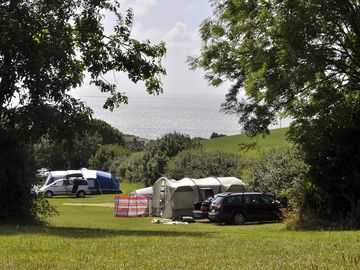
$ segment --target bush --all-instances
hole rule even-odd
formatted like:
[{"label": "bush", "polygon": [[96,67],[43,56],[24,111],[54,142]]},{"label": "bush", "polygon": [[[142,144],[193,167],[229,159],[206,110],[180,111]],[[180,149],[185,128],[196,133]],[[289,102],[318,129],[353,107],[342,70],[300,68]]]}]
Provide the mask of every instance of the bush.
[{"label": "bush", "polygon": [[227,135],[223,134],[219,134],[215,132],[213,132],[210,137],[210,139],[215,138],[221,137],[225,137]]},{"label": "bush", "polygon": [[125,174],[126,180],[134,182],[139,181],[140,178],[144,183],[146,185],[151,185],[161,177],[165,171],[168,161],[182,151],[189,149],[197,149],[201,148],[200,140],[193,140],[187,135],[175,132],[173,133],[169,133],[158,139],[149,142],[145,147],[142,156],[136,156],[123,163],[120,163],[122,168],[124,168],[124,172],[120,172]]},{"label": "bush", "polygon": [[170,161],[167,169],[166,173],[170,178],[179,179],[186,177],[195,178],[202,178],[210,176],[239,176],[240,172],[241,164],[239,157],[237,156],[220,152],[205,152],[201,150],[187,150],[180,153]]},{"label": "bush", "polygon": [[130,155],[130,150],[122,146],[116,145],[104,145],[100,146],[96,153],[89,159],[89,167],[93,168],[94,169],[106,171],[110,171],[110,168],[114,160],[120,160]]},{"label": "bush", "polygon": [[133,153],[128,157],[124,159],[116,159],[111,163],[109,171],[116,177],[124,179],[129,182],[144,182],[143,177],[143,160],[142,162],[143,157],[142,153]]},{"label": "bush", "polygon": [[308,168],[303,161],[301,152],[292,148],[284,148],[286,149],[273,150],[263,154],[254,164],[251,169],[249,180],[249,185],[254,190],[273,194],[278,196],[287,194],[292,186],[304,178]]}]

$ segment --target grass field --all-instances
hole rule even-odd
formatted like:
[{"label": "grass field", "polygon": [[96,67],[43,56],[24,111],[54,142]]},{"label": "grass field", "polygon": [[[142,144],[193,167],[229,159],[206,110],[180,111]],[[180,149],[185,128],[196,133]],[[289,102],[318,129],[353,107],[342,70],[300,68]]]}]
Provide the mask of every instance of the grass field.
[{"label": "grass field", "polygon": [[[271,130],[270,135],[263,137],[249,138],[244,134],[222,137],[211,139],[203,140],[202,144],[207,151],[221,151],[234,154],[240,155],[246,158],[250,158],[251,159],[257,156],[261,152],[269,150],[273,148],[279,148],[289,146],[290,144],[286,139],[286,133],[288,130],[288,128],[283,128],[281,129],[277,129]],[[242,150],[242,146],[251,145],[256,144],[247,151],[243,149]]]},{"label": "grass field", "polygon": [[[287,231],[284,224],[259,224],[239,226],[218,225],[207,222],[197,222],[192,224],[178,225],[151,224],[152,218],[115,218],[113,207],[99,206],[87,206],[83,204],[112,203],[115,195],[98,195],[82,199],[68,198],[53,198],[49,201],[58,208],[60,214],[50,219],[47,226],[34,227],[30,226],[0,226],[0,269],[162,269],[360,269],[360,231]],[[124,182],[123,190],[131,190],[126,187]]]}]

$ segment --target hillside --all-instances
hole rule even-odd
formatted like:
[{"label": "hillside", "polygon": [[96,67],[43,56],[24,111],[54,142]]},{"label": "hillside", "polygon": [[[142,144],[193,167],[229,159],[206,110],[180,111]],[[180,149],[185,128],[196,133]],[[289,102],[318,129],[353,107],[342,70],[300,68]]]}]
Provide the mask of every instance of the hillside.
[{"label": "hillside", "polygon": [[[286,140],[286,134],[289,128],[283,128],[281,129],[275,129],[270,131],[270,135],[264,137],[260,136],[255,138],[250,138],[244,134],[222,137],[210,139],[202,140],[201,142],[204,147],[206,151],[220,151],[240,155],[246,158],[254,158],[260,153],[268,150],[272,148],[277,148],[286,147],[292,144]],[[249,150],[242,149],[244,145],[252,146]]]}]

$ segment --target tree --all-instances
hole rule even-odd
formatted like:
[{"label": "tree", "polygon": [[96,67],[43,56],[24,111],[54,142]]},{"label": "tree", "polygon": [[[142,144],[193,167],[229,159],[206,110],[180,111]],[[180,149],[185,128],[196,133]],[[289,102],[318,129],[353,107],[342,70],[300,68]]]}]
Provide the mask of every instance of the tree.
[{"label": "tree", "polygon": [[[0,182],[1,192],[0,205],[1,219],[14,222],[19,216],[37,218],[31,209],[32,199],[29,194],[30,183],[25,181],[32,170],[29,162],[16,162],[20,160],[28,160],[27,151],[20,151],[31,144],[36,143],[45,133],[52,138],[71,140],[75,129],[79,130],[82,125],[88,122],[91,111],[81,102],[73,98],[68,94],[71,89],[79,86],[83,83],[84,73],[89,74],[92,83],[102,91],[110,95],[103,106],[111,110],[120,103],[127,102],[126,96],[118,90],[116,85],[106,80],[105,75],[111,71],[124,72],[132,82],[144,81],[147,93],[157,94],[162,92],[160,77],[166,73],[161,64],[161,59],[165,52],[165,44],[151,45],[149,41],[141,42],[132,38],[131,34],[133,14],[130,8],[124,16],[119,12],[120,2],[103,0],[93,1],[80,0],[44,1],[7,0],[0,3],[0,163]],[[118,20],[111,34],[107,35],[102,24],[103,14],[114,14]],[[12,211],[15,206],[17,212]]]},{"label": "tree", "polygon": [[82,128],[73,130],[73,136],[72,140],[66,139],[55,140],[48,136],[41,138],[38,143],[34,144],[33,149],[33,154],[35,161],[36,168],[40,168],[45,167],[54,170],[75,169],[89,166],[88,162],[91,156],[95,155],[100,145],[115,144],[122,146],[125,146],[125,140],[121,132],[104,121],[92,118],[88,124],[84,124]]},{"label": "tree", "polygon": [[156,140],[149,142],[145,147],[142,158],[142,181],[147,185],[151,185],[162,176],[170,159],[175,156],[182,151],[189,149],[196,149],[201,147],[200,143],[196,140],[192,140],[189,136],[179,133],[175,132],[166,134],[162,137]]},{"label": "tree", "polygon": [[90,123],[90,127],[89,127],[93,132],[98,133],[101,137],[104,145],[105,144],[116,144],[124,146],[126,145],[125,139],[123,134],[117,129],[111,126],[111,125],[104,121],[99,119],[93,119]]},{"label": "tree", "polygon": [[210,83],[216,86],[227,80],[232,83],[222,108],[225,112],[237,114],[246,131],[252,135],[268,132],[268,127],[276,118],[279,113],[284,113],[294,119],[290,127],[290,139],[304,150],[306,162],[311,166],[308,175],[313,184],[329,197],[331,208],[322,216],[328,219],[334,218],[338,214],[348,211],[360,198],[360,143],[358,139],[360,135],[360,94],[360,5],[359,1],[343,0],[340,5],[336,0],[282,1],[255,1],[222,0],[212,2],[215,15],[202,23],[200,31],[203,42],[201,56],[188,59],[193,68],[200,67],[206,70],[206,76]]},{"label": "tree", "polygon": [[211,176],[225,177],[226,176],[235,176],[240,173],[241,166],[241,162],[239,157],[234,155],[220,152],[210,152],[208,153],[201,150],[196,149],[184,150],[169,161],[166,171],[166,175],[171,178],[176,179],[181,179],[186,177],[193,178],[203,178]]},{"label": "tree", "polygon": [[100,145],[103,144],[103,139],[97,132],[83,131],[75,132],[74,137],[70,141],[65,139],[59,140],[52,140],[49,138],[44,137],[37,143],[33,147],[33,155],[36,168],[40,168],[44,167],[53,170],[78,169],[85,167],[88,167],[88,161],[92,155],[95,155]]}]

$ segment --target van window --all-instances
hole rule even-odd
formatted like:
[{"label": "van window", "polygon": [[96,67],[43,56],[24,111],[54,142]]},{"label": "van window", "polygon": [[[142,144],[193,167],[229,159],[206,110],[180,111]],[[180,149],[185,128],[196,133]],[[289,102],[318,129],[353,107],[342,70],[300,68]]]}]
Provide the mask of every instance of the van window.
[{"label": "van window", "polygon": [[66,185],[64,184],[66,183],[62,180],[60,181],[59,181],[53,184],[53,186],[58,187]]},{"label": "van window", "polygon": [[87,181],[82,179],[83,180],[78,180],[77,183],[78,181],[78,185],[88,185]]}]

